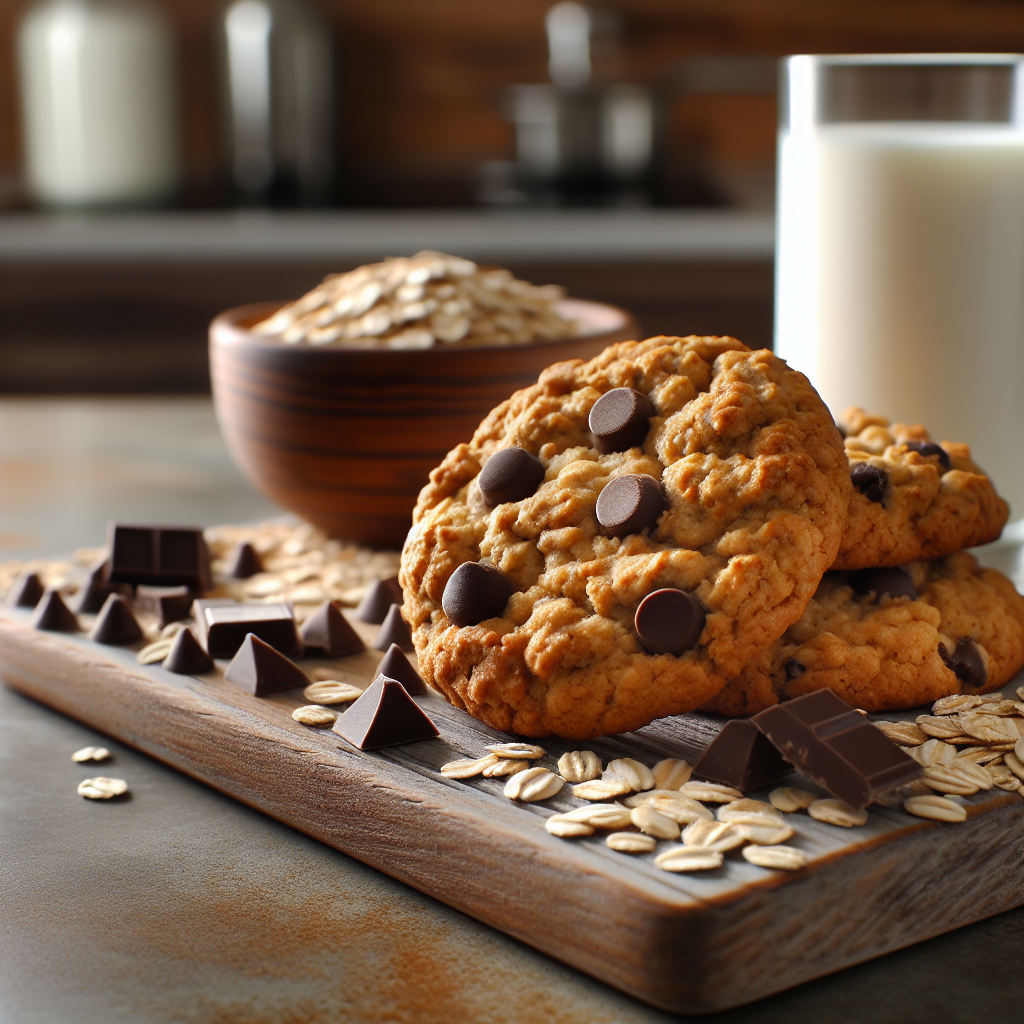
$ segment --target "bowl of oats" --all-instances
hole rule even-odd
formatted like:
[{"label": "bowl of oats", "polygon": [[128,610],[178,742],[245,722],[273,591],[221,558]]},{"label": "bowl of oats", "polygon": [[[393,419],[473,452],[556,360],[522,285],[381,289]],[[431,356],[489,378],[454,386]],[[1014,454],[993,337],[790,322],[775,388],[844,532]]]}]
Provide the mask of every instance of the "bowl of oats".
[{"label": "bowl of oats", "polygon": [[232,455],[251,483],[274,501],[334,536],[379,548],[401,547],[419,490],[450,448],[469,439],[485,415],[513,392],[536,381],[542,369],[561,360],[591,358],[613,342],[640,336],[639,325],[630,313],[610,305],[568,298],[559,286],[538,286],[516,279],[510,272],[439,253],[425,252],[332,275],[298,301],[258,303],[225,311],[210,326],[210,369],[217,417]]}]

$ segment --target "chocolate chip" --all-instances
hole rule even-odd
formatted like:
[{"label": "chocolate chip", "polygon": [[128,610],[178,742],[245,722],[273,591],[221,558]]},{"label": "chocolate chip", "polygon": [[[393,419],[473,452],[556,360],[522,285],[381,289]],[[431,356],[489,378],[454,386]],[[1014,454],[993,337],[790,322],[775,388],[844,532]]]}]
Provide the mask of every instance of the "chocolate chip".
[{"label": "chocolate chip", "polygon": [[799,677],[805,673],[807,669],[805,665],[794,658],[788,658],[783,667],[787,681],[791,681]]},{"label": "chocolate chip", "polygon": [[917,592],[910,573],[901,567],[877,567],[850,572],[847,578],[849,585],[859,595],[874,594],[876,603],[883,597],[907,597],[911,600],[917,600]]},{"label": "chocolate chip", "polygon": [[5,602],[8,606],[17,607],[34,608],[43,596],[45,589],[37,573],[24,573],[18,577],[8,593]]},{"label": "chocolate chip", "polygon": [[649,420],[654,414],[654,408],[648,397],[631,388],[622,387],[611,390],[602,396],[592,408],[589,417],[589,427],[594,437],[595,447],[603,454],[625,451],[632,447],[641,445],[649,430]]},{"label": "chocolate chip", "polygon": [[940,445],[930,442],[908,441],[903,443],[904,447],[912,451],[919,452],[923,457],[938,456],[944,472],[951,468],[951,461],[949,455]]},{"label": "chocolate chip", "polygon": [[635,627],[642,644],[653,653],[681,654],[697,645],[707,617],[702,607],[692,594],[675,589],[662,589],[653,592],[645,597],[638,607],[635,618]]},{"label": "chocolate chip", "polygon": [[449,620],[455,625],[461,627],[470,626],[501,615],[509,598],[514,590],[511,582],[499,569],[476,562],[465,562],[453,572],[446,585],[442,597],[442,607]]},{"label": "chocolate chip", "polygon": [[619,537],[639,533],[647,527],[652,527],[668,506],[659,482],[649,475],[631,474],[614,478],[606,485],[599,495],[596,506],[597,519],[605,532],[612,536]]},{"label": "chocolate chip", "polygon": [[878,503],[882,502],[888,482],[888,475],[885,470],[866,462],[859,462],[852,467],[850,473],[853,486],[869,500]]},{"label": "chocolate chip", "polygon": [[478,485],[486,503],[492,506],[504,503],[518,501],[533,495],[544,478],[545,468],[542,462],[523,448],[511,447],[497,451],[491,455],[478,478]]},{"label": "chocolate chip", "polygon": [[226,576],[235,579],[248,579],[264,570],[261,558],[252,545],[248,542],[243,542],[236,546],[229,556]]},{"label": "chocolate chip", "polygon": [[939,644],[939,653],[945,663],[965,687],[972,689],[983,688],[987,680],[987,674],[984,660],[975,643],[967,638],[960,638],[951,656],[944,645]]}]

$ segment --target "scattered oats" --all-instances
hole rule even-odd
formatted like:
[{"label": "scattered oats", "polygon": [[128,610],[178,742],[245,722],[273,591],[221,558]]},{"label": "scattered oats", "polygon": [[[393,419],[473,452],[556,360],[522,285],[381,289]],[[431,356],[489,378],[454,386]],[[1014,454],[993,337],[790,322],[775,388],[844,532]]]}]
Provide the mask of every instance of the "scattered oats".
[{"label": "scattered oats", "polygon": [[519,759],[534,760],[545,756],[546,752],[542,747],[535,745],[519,742],[510,742],[486,746],[485,749],[505,759]]},{"label": "scattered oats", "polygon": [[928,739],[928,735],[916,723],[906,722],[896,722],[881,721],[872,723],[889,738],[901,746],[910,747],[923,743]]},{"label": "scattered oats", "polygon": [[787,813],[794,813],[800,810],[804,810],[819,799],[818,795],[796,787],[780,787],[771,791],[769,795],[769,803],[778,810]]},{"label": "scattered oats", "polygon": [[931,795],[933,791],[926,785],[922,779],[918,778],[910,782],[886,791],[878,795],[873,802],[879,806],[890,808],[901,808],[905,799],[915,796]]},{"label": "scattered oats", "polygon": [[573,786],[573,795],[583,800],[602,801],[629,793],[629,785],[618,779],[611,780],[595,779]]},{"label": "scattered oats", "polygon": [[162,628],[159,633],[159,638],[163,640],[173,640],[183,631],[188,627],[186,622],[182,621],[170,622]]},{"label": "scattered oats", "polygon": [[440,773],[448,778],[461,779],[470,778],[482,774],[484,770],[497,764],[500,760],[496,754],[489,754],[479,758],[466,758],[447,763],[441,766]]},{"label": "scattered oats", "polygon": [[315,681],[303,690],[303,695],[306,700],[321,704],[337,704],[350,702],[360,697],[363,691],[359,688],[338,680],[327,679]]},{"label": "scattered oats", "polygon": [[1016,728],[1012,722],[997,716],[974,712],[959,715],[962,731],[968,735],[987,743],[996,743],[1015,742],[1018,737]]},{"label": "scattered oats", "polygon": [[978,792],[980,787],[972,782],[967,780],[963,774],[957,771],[953,765],[935,765],[924,769],[923,780],[930,788],[941,793],[960,795],[971,795]]},{"label": "scattered oats", "polygon": [[[657,839],[652,835],[630,832],[616,832],[608,835],[605,841],[607,846],[616,851],[634,854],[640,854],[653,852],[657,844]],[[670,838],[678,838],[678,829],[676,835]]]},{"label": "scattered oats", "polygon": [[767,817],[776,822],[781,822],[781,814],[772,804],[752,799],[744,798],[720,806],[716,812],[716,818],[720,821],[725,821],[748,817],[752,815]]},{"label": "scattered oats", "polygon": [[998,786],[1016,777],[1009,767],[1004,764],[1001,763],[997,764],[988,764],[982,768],[990,777],[994,785]]},{"label": "scattered oats", "polygon": [[628,798],[625,802],[627,806],[634,807],[646,805],[680,824],[688,824],[699,819],[712,819],[712,813],[700,803],[690,798],[681,796],[677,791],[664,791],[654,790]]},{"label": "scattered oats", "polygon": [[122,795],[128,792],[127,782],[121,779],[102,777],[94,777],[82,781],[77,788],[78,794],[88,799],[95,800],[105,800]]},{"label": "scattered oats", "polygon": [[957,749],[952,745],[935,737],[917,746],[904,749],[906,753],[924,767],[935,764],[947,764],[957,757]]},{"label": "scattered oats", "polygon": [[958,714],[951,714],[943,716],[918,716],[916,722],[920,729],[929,736],[942,739],[947,739],[961,735],[962,731]]},{"label": "scattered oats", "polygon": [[977,785],[979,789],[992,789],[992,781],[989,772],[983,767],[970,760],[962,760],[958,759],[950,763],[947,767],[960,775],[968,781]]},{"label": "scattered oats", "polygon": [[630,817],[633,824],[647,835],[657,839],[678,840],[680,835],[680,826],[676,821],[654,809],[648,803],[632,809]]},{"label": "scattered oats", "polygon": [[162,662],[169,654],[173,645],[173,641],[169,639],[161,639],[142,648],[136,655],[137,662],[143,665],[148,665]]},{"label": "scattered oats", "polygon": [[1022,701],[1024,701],[1024,685],[1020,685],[1015,691],[1018,698]]},{"label": "scattered oats", "polygon": [[111,758],[111,753],[107,748],[101,747],[88,746],[78,750],[71,755],[71,761],[80,763],[92,761],[93,762],[101,762]]},{"label": "scattered oats", "polygon": [[499,758],[492,764],[483,769],[483,775],[486,777],[501,777],[510,776],[529,769],[530,765],[528,761],[521,759]]},{"label": "scattered oats", "polygon": [[297,708],[293,711],[291,716],[295,721],[308,726],[325,726],[333,724],[337,718],[337,714],[325,707],[314,704]]},{"label": "scattered oats", "polygon": [[653,789],[655,785],[655,780],[651,770],[636,759],[630,758],[619,758],[611,761],[602,774],[602,779],[606,781],[620,780],[627,785],[630,791],[637,792]]},{"label": "scattered oats", "polygon": [[742,792],[731,787],[709,782],[690,781],[683,785],[679,791],[682,795],[701,801],[711,803],[728,803],[743,798]]},{"label": "scattered oats", "polygon": [[659,790],[677,790],[690,779],[692,768],[685,760],[674,758],[667,758],[656,763],[651,770],[655,783],[655,788]]},{"label": "scattered oats", "polygon": [[1020,705],[1018,701],[1006,699],[987,702],[980,705],[974,713],[978,714],[993,715],[999,717],[1012,717],[1020,714]]},{"label": "scattered oats", "polygon": [[1012,750],[1019,761],[1024,762],[1024,737],[1019,738],[1012,749]]},{"label": "scattered oats", "polygon": [[553,835],[563,838],[570,838],[594,835],[594,828],[583,822],[567,820],[564,815],[557,814],[548,818],[545,823],[545,830]]},{"label": "scattered oats", "polygon": [[785,842],[795,834],[791,826],[780,823],[768,824],[737,821],[733,823],[738,832],[747,842],[762,846],[774,846]]},{"label": "scattered oats", "polygon": [[566,752],[559,758],[557,766],[559,774],[569,783],[579,783],[589,781],[599,777],[602,770],[601,760],[592,750]]},{"label": "scattered oats", "polygon": [[1024,785],[1023,781],[1012,775],[1008,778],[997,782],[995,787],[1004,791],[1020,791]]},{"label": "scattered oats", "polygon": [[504,794],[507,798],[524,802],[534,802],[548,799],[556,795],[566,783],[562,778],[545,768],[533,767],[511,776],[504,787]]},{"label": "scattered oats", "polygon": [[741,852],[744,859],[757,866],[769,869],[793,871],[804,867],[807,862],[807,857],[804,852],[793,847],[776,845],[772,846],[762,846],[755,845],[744,847]]},{"label": "scattered oats", "polygon": [[817,800],[808,807],[808,813],[811,817],[823,822],[843,827],[855,827],[863,825],[868,821],[867,811],[855,809],[843,801],[835,798]]},{"label": "scattered oats", "polygon": [[719,868],[723,865],[724,859],[721,852],[701,847],[687,846],[676,846],[658,855],[654,861],[655,866],[665,871],[676,872],[711,870]]},{"label": "scattered oats", "polygon": [[1024,761],[1022,761],[1018,753],[1015,751],[1004,754],[1004,762],[1011,772],[1020,779],[1024,781]]},{"label": "scattered oats", "polygon": [[630,810],[616,803],[593,804],[575,808],[558,816],[568,821],[581,822],[595,828],[616,830],[626,828],[631,824],[631,815]]},{"label": "scattered oats", "polygon": [[907,813],[920,817],[938,821],[959,822],[965,821],[967,816],[965,807],[953,801],[940,796],[930,795],[912,797],[904,802],[903,806]]},{"label": "scattered oats", "polygon": [[986,765],[990,763],[997,763],[1003,760],[1004,756],[1004,752],[998,750],[994,750],[989,747],[976,746],[962,749],[957,754],[957,759],[962,760],[970,760],[977,764]]},{"label": "scattered oats", "polygon": [[702,819],[691,823],[683,832],[682,836],[684,845],[716,850],[723,853],[740,846],[746,841],[735,825],[730,822],[720,822]]},{"label": "scattered oats", "polygon": [[932,707],[932,714],[938,716],[947,715],[963,711],[968,711],[981,706],[984,702],[976,695],[951,695],[935,701]]}]

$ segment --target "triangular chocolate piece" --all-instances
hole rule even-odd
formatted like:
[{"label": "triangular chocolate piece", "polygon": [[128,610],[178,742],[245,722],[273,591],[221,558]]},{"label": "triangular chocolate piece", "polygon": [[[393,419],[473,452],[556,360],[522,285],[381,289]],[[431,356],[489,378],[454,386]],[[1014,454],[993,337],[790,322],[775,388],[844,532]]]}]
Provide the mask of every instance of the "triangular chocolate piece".
[{"label": "triangular chocolate piece", "polygon": [[410,629],[401,614],[401,607],[397,604],[392,604],[382,625],[375,646],[377,650],[386,651],[392,644],[396,644],[404,651],[412,651],[414,647]]},{"label": "triangular chocolate piece", "polygon": [[248,693],[259,696],[309,685],[309,679],[292,661],[253,634],[249,632],[223,675],[226,680]]},{"label": "triangular chocolate piece", "polygon": [[333,731],[361,750],[373,749],[434,738],[439,733],[431,720],[416,704],[400,682],[379,675],[370,686],[335,722]]},{"label": "triangular chocolate piece", "polygon": [[377,667],[378,675],[399,681],[412,696],[421,695],[427,692],[426,684],[397,644],[392,643]]},{"label": "triangular chocolate piece", "polygon": [[6,605],[13,607],[19,607],[34,608],[43,596],[45,589],[37,573],[24,573],[18,577],[6,597]]},{"label": "triangular chocolate piece", "polygon": [[260,556],[249,542],[242,542],[235,547],[228,560],[227,574],[230,578],[239,579],[247,579],[264,570]]},{"label": "triangular chocolate piece", "polygon": [[143,633],[125,598],[118,594],[111,594],[107,598],[89,635],[89,639],[100,644],[121,646],[133,643],[143,638]]},{"label": "triangular chocolate piece", "polygon": [[375,624],[383,624],[392,604],[402,604],[404,599],[397,577],[384,580],[378,580],[373,583],[357,609],[356,616],[360,621]]},{"label": "triangular chocolate piece", "polygon": [[133,596],[131,583],[107,583],[108,562],[105,556],[92,564],[87,571],[87,582],[75,595],[74,608],[77,612],[90,614],[99,613],[107,598],[113,593],[121,595],[130,600]]},{"label": "triangular chocolate piece", "polygon": [[74,632],[79,630],[79,624],[76,616],[67,606],[58,591],[53,589],[47,589],[44,593],[37,605],[31,621],[33,627],[40,630],[63,632]]},{"label": "triangular chocolate piece", "polygon": [[200,675],[213,669],[214,664],[213,660],[199,644],[191,630],[186,628],[178,634],[167,657],[162,664],[164,669],[176,674],[191,675]]},{"label": "triangular chocolate piece", "polygon": [[332,601],[325,601],[303,625],[300,632],[302,640],[307,649],[314,649],[329,657],[339,657],[358,653],[365,649],[364,643],[342,613]]},{"label": "triangular chocolate piece", "polygon": [[710,743],[693,767],[694,776],[733,787],[743,792],[758,788],[792,771],[792,767],[749,719],[733,719],[726,722],[716,738]]}]

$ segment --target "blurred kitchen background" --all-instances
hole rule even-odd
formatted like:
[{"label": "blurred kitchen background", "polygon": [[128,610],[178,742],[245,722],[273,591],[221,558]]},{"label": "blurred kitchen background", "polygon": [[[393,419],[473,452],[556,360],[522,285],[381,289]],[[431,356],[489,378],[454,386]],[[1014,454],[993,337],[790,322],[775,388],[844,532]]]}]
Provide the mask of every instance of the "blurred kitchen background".
[{"label": "blurred kitchen background", "polygon": [[1024,51],[1024,20],[1018,0],[637,0],[588,6],[532,0],[115,0],[0,1],[0,392],[8,394],[206,392],[206,325],[219,310],[246,302],[299,296],[327,273],[428,247],[507,267],[522,278],[566,285],[572,295],[623,305],[638,315],[647,333],[732,333],[754,346],[771,344],[776,58],[794,52]]}]

